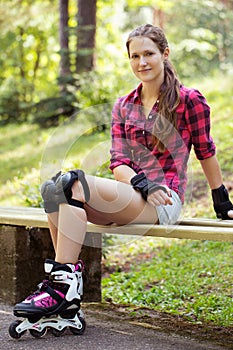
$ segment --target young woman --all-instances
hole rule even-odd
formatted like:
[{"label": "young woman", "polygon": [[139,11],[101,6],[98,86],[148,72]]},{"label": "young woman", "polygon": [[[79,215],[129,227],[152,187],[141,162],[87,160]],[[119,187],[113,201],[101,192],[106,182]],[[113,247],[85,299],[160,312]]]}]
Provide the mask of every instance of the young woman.
[{"label": "young woman", "polygon": [[[160,28],[149,25],[143,25],[131,32],[126,43],[130,63],[133,73],[141,82],[134,90],[127,95],[118,99],[114,105],[112,117],[112,142],[110,167],[113,172],[115,180],[86,175],[80,170],[71,171],[65,174],[60,174],[43,184],[42,188],[45,210],[48,214],[48,219],[52,240],[56,254],[55,261],[45,260],[45,270],[50,276],[50,280],[42,283],[37,292],[15,306],[14,315],[27,317],[31,322],[24,327],[13,329],[19,337],[22,329],[31,329],[35,327],[33,320],[40,324],[39,331],[43,333],[46,326],[51,325],[51,317],[55,314],[64,316],[64,310],[76,310],[66,314],[66,319],[73,319],[72,331],[83,332],[84,322],[80,316],[79,309],[82,292],[82,264],[78,259],[82,244],[85,236],[87,220],[97,224],[108,224],[115,223],[121,225],[132,223],[173,224],[177,221],[183,204],[187,178],[187,164],[192,145],[197,158],[200,162],[212,192],[214,208],[218,217],[224,219],[233,218],[233,207],[223,183],[220,167],[215,154],[216,148],[210,133],[210,110],[203,95],[198,90],[187,88],[181,84],[169,59],[170,51],[166,37]],[[65,328],[64,318],[58,322],[60,327],[52,325],[57,331]],[[41,317],[47,317],[42,326],[40,322]]]}]

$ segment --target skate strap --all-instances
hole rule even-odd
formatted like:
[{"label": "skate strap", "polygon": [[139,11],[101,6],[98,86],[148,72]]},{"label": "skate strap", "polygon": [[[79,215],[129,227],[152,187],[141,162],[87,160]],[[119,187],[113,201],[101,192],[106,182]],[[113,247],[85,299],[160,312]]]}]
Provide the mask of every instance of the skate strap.
[{"label": "skate strap", "polygon": [[43,284],[41,287],[41,291],[47,292],[51,297],[59,303],[61,303],[64,299],[64,294],[61,292],[56,290],[49,286],[49,284]]},{"label": "skate strap", "polygon": [[68,202],[69,204],[69,205],[81,208],[83,209],[84,207],[84,203],[78,200],[71,198],[70,198]]}]

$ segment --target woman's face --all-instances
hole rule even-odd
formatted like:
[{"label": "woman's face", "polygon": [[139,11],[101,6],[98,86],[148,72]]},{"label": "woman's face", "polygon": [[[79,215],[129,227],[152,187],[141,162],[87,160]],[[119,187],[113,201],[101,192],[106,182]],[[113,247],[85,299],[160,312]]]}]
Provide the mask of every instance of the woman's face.
[{"label": "woman's face", "polygon": [[168,58],[169,52],[169,47],[166,48],[162,55],[157,45],[148,37],[134,37],[131,41],[129,45],[129,53],[130,63],[135,76],[145,83],[148,82],[158,82],[162,84],[164,77],[164,59]]}]

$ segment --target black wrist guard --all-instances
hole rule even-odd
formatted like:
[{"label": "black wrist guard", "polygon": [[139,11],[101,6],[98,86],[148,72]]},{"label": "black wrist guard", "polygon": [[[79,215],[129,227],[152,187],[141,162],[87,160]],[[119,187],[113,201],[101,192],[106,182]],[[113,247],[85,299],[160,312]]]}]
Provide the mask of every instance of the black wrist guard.
[{"label": "black wrist guard", "polygon": [[165,187],[157,184],[147,179],[144,173],[142,173],[135,175],[131,180],[131,184],[135,190],[140,191],[144,200],[148,200],[147,199],[148,194],[152,193],[161,189],[162,190],[166,193],[167,193],[167,191]]},{"label": "black wrist guard", "polygon": [[212,190],[212,196],[214,207],[214,209],[216,213],[217,218],[219,218],[223,220],[229,219],[233,219],[228,216],[228,212],[229,210],[233,210],[233,205],[229,199],[228,191],[227,190],[224,185],[221,185],[219,188]]}]

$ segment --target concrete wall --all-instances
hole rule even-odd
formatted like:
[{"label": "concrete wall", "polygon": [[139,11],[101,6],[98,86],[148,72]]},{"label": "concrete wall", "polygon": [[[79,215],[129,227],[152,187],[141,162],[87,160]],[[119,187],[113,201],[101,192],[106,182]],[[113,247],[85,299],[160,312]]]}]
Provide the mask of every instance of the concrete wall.
[{"label": "concrete wall", "polygon": [[[54,252],[48,228],[27,228],[22,226],[6,225],[1,224],[0,227],[0,298],[6,302],[14,304],[21,301],[36,289],[37,284],[41,282],[44,278],[44,259],[49,258],[54,259]],[[84,283],[84,301],[87,302],[101,301],[101,234],[87,233],[86,237],[80,258],[82,258],[85,264]]]}]

